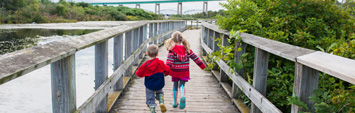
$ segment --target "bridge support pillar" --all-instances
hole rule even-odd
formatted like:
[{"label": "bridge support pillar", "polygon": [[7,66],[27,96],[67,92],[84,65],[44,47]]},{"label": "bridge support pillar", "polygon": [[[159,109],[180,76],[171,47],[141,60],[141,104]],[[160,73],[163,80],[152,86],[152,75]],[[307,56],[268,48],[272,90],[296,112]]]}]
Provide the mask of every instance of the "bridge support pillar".
[{"label": "bridge support pillar", "polygon": [[160,13],[160,4],[156,3],[158,4],[155,4],[155,13],[159,15]]},{"label": "bridge support pillar", "polygon": [[140,4],[136,4],[136,8],[140,8]]},{"label": "bridge support pillar", "polygon": [[177,5],[177,15],[182,15],[182,2],[179,2]]},{"label": "bridge support pillar", "polygon": [[208,3],[209,2],[205,1],[203,3],[203,11],[207,16],[208,14]]}]

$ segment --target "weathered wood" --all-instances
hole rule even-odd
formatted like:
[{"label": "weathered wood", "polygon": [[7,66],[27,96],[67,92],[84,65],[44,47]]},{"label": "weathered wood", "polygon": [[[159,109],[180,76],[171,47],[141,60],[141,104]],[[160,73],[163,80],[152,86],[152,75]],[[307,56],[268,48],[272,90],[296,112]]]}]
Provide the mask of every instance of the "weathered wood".
[{"label": "weathered wood", "polygon": [[353,84],[355,84],[355,61],[351,59],[346,58],[321,52],[315,52],[310,54],[298,57],[297,58],[297,62],[312,68],[326,73],[330,75],[338,78]]},{"label": "weathered wood", "polygon": [[213,38],[216,37],[214,35],[214,31],[210,29],[209,30],[209,39],[208,37],[209,41],[209,46],[208,44],[209,48],[211,48],[213,51],[213,46],[215,41],[214,40]]},{"label": "weathered wood", "polygon": [[[139,32],[140,34],[140,29],[138,28],[134,30],[133,31],[133,41],[132,39],[133,43],[132,45],[133,47],[133,51],[134,51],[138,48],[139,44],[140,46],[139,41],[140,36]],[[140,58],[137,57],[134,62],[133,65],[133,66],[137,66],[138,64],[138,59]]]},{"label": "weathered wood", "polygon": [[[124,45],[123,40],[123,36],[122,34],[117,36],[114,39],[114,53],[113,51],[114,55],[113,58],[114,64],[113,69],[114,71],[117,70],[118,67],[122,65],[123,61],[123,50],[124,48],[123,43]],[[122,90],[123,88],[123,79],[119,79],[115,85],[114,86],[114,91]]]},{"label": "weathered wood", "polygon": [[[95,90],[97,90],[106,80],[108,76],[108,41],[107,41],[100,43],[96,45],[95,46]],[[107,112],[107,93],[106,96],[100,103],[97,107],[96,106],[95,112],[101,113],[103,112]]]},{"label": "weathered wood", "polygon": [[71,113],[75,111],[76,107],[76,94],[75,73],[75,55],[72,55],[55,62],[51,64],[51,80],[52,100],[52,112],[55,113]]},{"label": "weathered wood", "polygon": [[[124,43],[125,47],[125,60],[131,55],[133,47],[132,49],[132,43],[133,31],[129,31],[125,33],[125,45]],[[128,77],[126,76],[131,76],[131,70],[132,72],[131,68],[128,68],[126,71],[125,76]]]},{"label": "weathered wood", "polygon": [[[254,66],[253,77],[253,84],[254,88],[258,91],[264,96],[266,96],[266,91],[268,67],[268,62],[269,54],[265,51],[262,50],[258,48],[255,48]],[[253,104],[251,106],[251,113],[261,113],[261,112],[258,108],[258,107]]]},{"label": "weathered wood", "polygon": [[314,50],[311,50],[288,44],[260,37],[257,36],[244,33],[241,33],[242,41],[253,46],[257,48],[259,48],[268,52],[284,58],[292,61],[296,61],[296,57],[300,56],[314,52]]},{"label": "weathered wood", "polygon": [[0,84],[2,84],[33,71],[47,65],[57,61],[66,57],[72,55],[76,52],[76,48],[67,44],[59,42],[52,42],[50,43],[22,50],[17,51],[3,55],[0,58]]},{"label": "weathered wood", "polygon": [[217,45],[218,43],[219,42],[215,40],[218,38],[220,38],[220,34],[216,32],[214,32],[214,36],[213,43],[214,41],[213,48],[214,52],[218,51],[219,50],[220,50],[219,46]]},{"label": "weathered wood", "polygon": [[[242,56],[245,52],[247,45],[246,43],[240,42],[235,41],[235,53],[234,51],[235,58],[234,56],[236,63],[242,63]],[[242,92],[235,83],[232,84],[233,90],[232,88],[233,97],[236,98],[242,93]],[[238,70],[235,69],[235,70],[239,75],[243,75],[244,73],[244,68],[242,68]],[[241,49],[239,52],[238,49],[241,48]],[[229,38],[225,36],[224,38],[225,38]],[[226,40],[228,39],[224,39]],[[229,44],[228,42],[227,44]]]},{"label": "weathered wood", "polygon": [[[221,61],[216,61],[219,66],[229,77],[233,82],[233,83],[237,84],[237,85],[249,98],[262,112],[271,113],[281,113],[281,111],[266,98],[260,93],[237,73],[231,74],[232,73],[228,71],[229,69],[229,67],[224,61],[220,60]],[[205,43],[201,43],[202,48],[208,52],[212,52],[212,51]]]},{"label": "weathered wood", "polygon": [[[309,95],[310,97],[313,93],[313,90],[319,89],[318,88],[319,72],[307,66],[303,65],[299,63],[296,63],[295,75],[293,91],[293,95],[299,97],[300,97],[301,101],[302,101],[306,102],[309,109],[313,112],[314,112],[313,103],[315,102],[310,102]],[[298,106],[294,105],[292,105],[292,113],[298,113],[299,111]]]},{"label": "weathered wood", "polygon": [[227,82],[228,80],[228,76],[221,68],[220,71],[220,76],[221,74],[220,78],[221,76],[220,81],[223,82]]}]

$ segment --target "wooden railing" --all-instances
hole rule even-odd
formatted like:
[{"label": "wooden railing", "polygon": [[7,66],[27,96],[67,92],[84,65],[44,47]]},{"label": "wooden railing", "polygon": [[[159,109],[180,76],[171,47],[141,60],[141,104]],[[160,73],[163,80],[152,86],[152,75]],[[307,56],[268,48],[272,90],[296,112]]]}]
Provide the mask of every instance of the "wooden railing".
[{"label": "wooden railing", "polygon": [[[330,75],[355,85],[355,62],[354,60],[322,52],[307,49],[268,39],[245,33],[241,33],[239,37],[243,38],[241,43],[236,43],[236,49],[240,47],[243,49],[238,52],[236,50],[235,55],[236,61],[240,61],[241,56],[245,51],[247,45],[255,46],[255,55],[253,77],[253,85],[250,84],[240,76],[243,72],[242,69],[237,71],[237,73],[232,73],[228,71],[229,67],[223,60],[215,61],[220,68],[221,69],[215,68],[211,71],[219,81],[222,86],[232,99],[236,106],[243,112],[249,112],[249,109],[244,106],[240,101],[236,99],[237,95],[241,93],[240,90],[252,101],[251,112],[254,113],[258,112],[273,113],[280,113],[281,111],[265,97],[266,93],[268,62],[269,53],[270,53],[289,60],[295,62],[295,77],[293,91],[293,95],[299,97],[302,101],[306,102],[309,108],[313,109],[312,104],[308,97],[312,94],[313,90],[318,89],[319,71],[324,72]],[[219,50],[217,43],[212,37],[221,37],[223,46],[229,45],[227,39],[231,38],[229,32],[220,29],[215,25],[203,22],[202,27],[201,44],[204,51],[203,55],[205,56],[209,53]],[[298,113],[298,106],[292,104],[292,113]],[[226,83],[229,77],[233,82],[231,87],[228,83]]]},{"label": "wooden railing", "polygon": [[192,29],[190,30],[196,29],[200,29],[201,25],[202,27],[202,22],[206,22],[212,24],[216,24],[216,20],[186,20],[186,29]]},{"label": "wooden railing", "polygon": [[[51,69],[52,109],[53,113],[66,113],[79,112],[83,113],[96,112],[106,112],[111,109],[114,102],[115,102],[130,79],[132,74],[132,66],[138,65],[138,59],[143,57],[142,51],[144,52],[148,43],[158,44],[171,35],[175,31],[181,31],[185,29],[186,25],[185,21],[142,21],[131,24],[119,26],[102,30],[92,33],[73,38],[66,39],[61,41],[52,42],[47,44],[26,49],[2,55],[0,59],[0,84],[5,83],[49,64],[51,65]],[[76,52],[95,45],[95,93],[76,109],[76,101],[75,64],[75,54]],[[108,79],[108,39],[114,38],[114,50],[113,54],[114,62],[114,72]],[[111,90],[114,90],[112,95],[109,104],[108,101],[108,95]],[[148,36],[147,27],[149,27],[149,38],[146,37]],[[122,41],[124,37],[125,42]],[[125,48],[125,54],[123,51]]]}]

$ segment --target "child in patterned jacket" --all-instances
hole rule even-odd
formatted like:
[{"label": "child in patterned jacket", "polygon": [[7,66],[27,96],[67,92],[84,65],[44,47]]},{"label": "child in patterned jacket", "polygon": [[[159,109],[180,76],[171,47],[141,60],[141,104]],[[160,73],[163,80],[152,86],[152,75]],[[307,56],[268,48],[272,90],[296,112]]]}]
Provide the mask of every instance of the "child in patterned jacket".
[{"label": "child in patterned jacket", "polygon": [[165,46],[168,51],[169,51],[168,56],[166,63],[170,67],[171,71],[169,73],[170,76],[172,76],[173,88],[174,103],[173,106],[175,109],[178,105],[177,100],[178,91],[178,87],[179,87],[181,92],[180,105],[179,109],[184,109],[186,105],[186,97],[184,96],[185,92],[185,82],[187,82],[190,78],[189,66],[189,62],[190,58],[202,69],[206,68],[205,64],[199,59],[199,58],[190,48],[189,42],[185,39],[182,33],[178,31],[177,31],[173,33],[171,38],[167,40]]}]

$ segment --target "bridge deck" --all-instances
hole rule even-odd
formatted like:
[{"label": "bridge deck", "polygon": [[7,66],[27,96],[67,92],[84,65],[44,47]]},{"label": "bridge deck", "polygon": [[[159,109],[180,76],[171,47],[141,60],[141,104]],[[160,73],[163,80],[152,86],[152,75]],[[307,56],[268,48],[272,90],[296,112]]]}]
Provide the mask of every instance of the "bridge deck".
[{"label": "bridge deck", "polygon": [[[186,83],[186,97],[187,99],[186,108],[182,110],[178,108],[173,108],[172,105],[173,104],[172,87],[173,83],[171,81],[171,77],[169,76],[165,78],[166,83],[163,89],[165,97],[165,105],[167,106],[168,112],[201,112],[205,113],[210,112],[217,113],[215,112],[230,113],[234,113],[239,112],[235,106],[231,104],[230,100],[228,96],[219,85],[218,80],[210,73],[206,71],[201,70],[193,61],[190,61],[190,69],[191,77],[190,81]],[[145,93],[144,78],[137,78],[131,82],[126,90],[123,95],[113,107],[113,111],[112,109],[111,112],[127,113],[144,113],[149,112],[149,110],[145,103]],[[199,54],[203,51],[200,47],[200,30],[188,30],[183,33],[190,43],[192,49],[195,53]],[[159,54],[158,58],[165,61],[168,53],[164,47],[160,47]],[[160,111],[158,105],[156,111],[159,113]],[[158,103],[158,101],[155,102]]]}]

